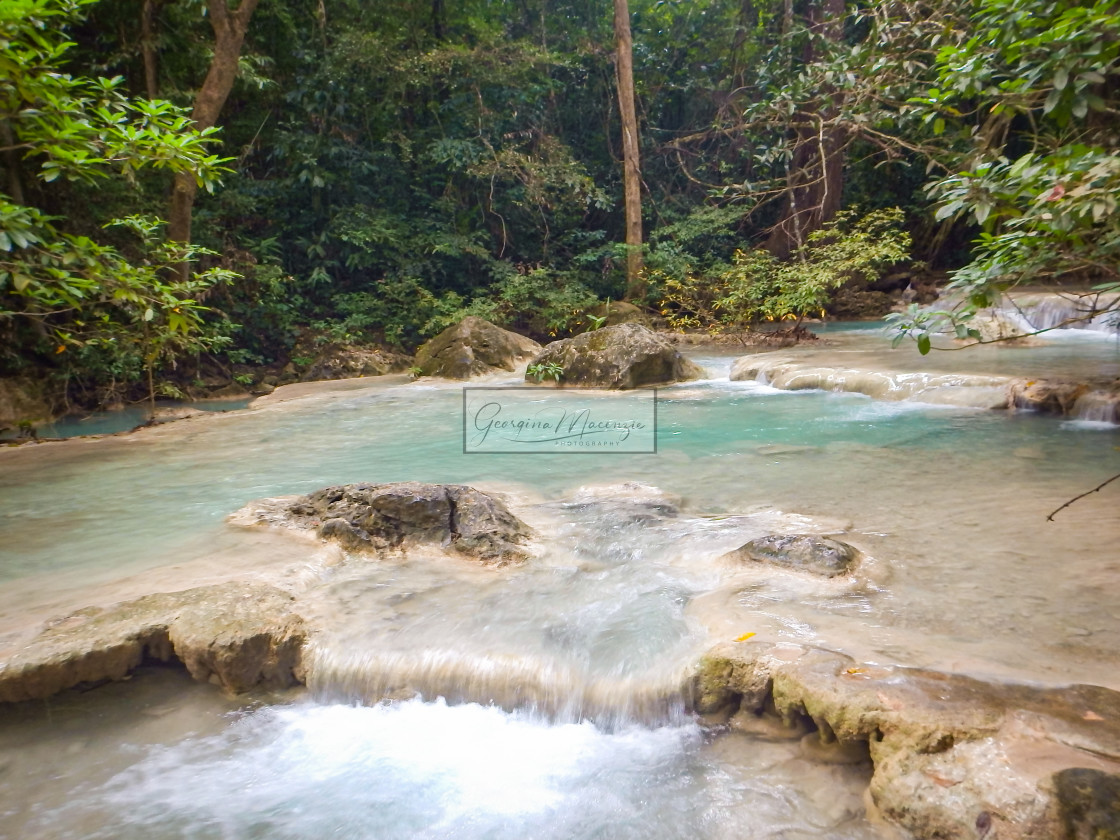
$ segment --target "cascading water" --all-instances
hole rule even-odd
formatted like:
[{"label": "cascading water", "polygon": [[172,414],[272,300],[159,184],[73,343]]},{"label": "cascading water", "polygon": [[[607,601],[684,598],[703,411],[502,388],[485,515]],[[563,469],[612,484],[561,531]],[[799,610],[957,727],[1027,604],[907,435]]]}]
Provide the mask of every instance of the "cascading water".
[{"label": "cascading water", "polygon": [[1020,319],[1024,331],[1063,329],[1090,330],[1103,333],[1114,334],[1120,331],[1120,322],[1115,311],[1108,311],[1115,301],[1115,295],[1085,294],[1021,294],[1013,297],[1010,305],[1000,310],[1009,316]]},{"label": "cascading water", "polygon": [[[1041,417],[816,391],[790,392],[725,378],[731,359],[709,358],[713,380],[662,389],[658,455],[477,456],[462,453],[459,388],[391,379],[333,386],[287,402],[269,400],[250,411],[152,429],[131,437],[0,452],[0,650],[11,650],[46,621],[82,607],[234,577],[262,577],[293,589],[320,632],[310,643],[308,692],[235,701],[172,670],[16,708],[0,728],[0,837],[362,838],[821,837],[866,840],[887,836],[863,812],[869,768],[809,762],[797,742],[702,728],[686,714],[688,670],[706,647],[746,635],[842,650],[859,659],[1046,683],[1117,684],[1120,619],[1112,594],[1120,583],[1111,500],[1098,493],[1046,524],[1046,513],[1118,469],[1114,436]],[[541,534],[529,563],[495,570],[433,553],[375,559],[347,555],[275,533],[231,529],[222,519],[250,500],[348,482],[401,480],[464,483],[508,493],[518,513]],[[858,575],[835,581],[727,564],[723,554],[764,533],[840,534],[868,555]],[[882,340],[859,336],[804,353],[806,364],[857,370]],[[1022,375],[1013,350],[987,368],[967,353],[921,363],[963,367],[931,374]],[[1056,369],[1074,363],[1062,352],[1031,356]],[[1106,351],[1093,364],[1105,369],[1117,363]]]},{"label": "cascading water", "polygon": [[1071,414],[1075,421],[1115,425],[1120,421],[1120,399],[1117,395],[1099,392],[1091,392],[1078,397]]}]

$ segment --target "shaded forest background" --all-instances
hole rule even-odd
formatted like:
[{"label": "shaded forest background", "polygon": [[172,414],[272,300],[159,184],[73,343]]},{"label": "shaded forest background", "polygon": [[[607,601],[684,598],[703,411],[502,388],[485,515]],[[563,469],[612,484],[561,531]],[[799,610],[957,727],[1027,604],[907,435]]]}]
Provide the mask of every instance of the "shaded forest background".
[{"label": "shaded forest background", "polygon": [[[179,396],[220,371],[249,383],[261,368],[303,370],[325,346],[367,344],[406,350],[470,313],[544,340],[588,329],[596,305],[624,298],[678,325],[712,329],[809,314],[843,285],[862,292],[879,278],[866,259],[908,270],[901,286],[939,271],[951,271],[966,303],[947,320],[966,333],[969,314],[1011,283],[1071,278],[1110,287],[1118,277],[1116,73],[1120,20],[1108,5],[999,0],[863,3],[831,0],[629,0],[646,238],[641,296],[627,286],[620,133],[611,4],[605,0],[271,0],[243,5],[243,43],[217,25],[238,13],[223,0],[11,0],[5,21],[0,223],[0,376],[31,376],[56,383],[79,405],[138,398],[148,387]],[[43,94],[42,73],[86,80],[119,77],[113,96],[131,108],[114,131],[167,129],[152,143],[109,154],[108,130],[94,119],[86,158],[66,146],[68,125],[101,106],[90,90]],[[201,92],[232,43],[236,76],[215,120],[221,131],[192,135],[188,115],[200,124]],[[183,183],[195,191],[189,249],[156,220],[176,215],[171,192]],[[817,270],[780,274],[781,265],[814,265],[814,247],[854,243],[866,260],[854,266],[852,248],[819,253]],[[919,337],[935,324],[914,312],[902,325]],[[188,137],[198,146],[167,156],[164,144]],[[19,45],[39,37],[46,44],[32,60]],[[162,117],[141,103],[169,103]],[[66,116],[43,127],[53,107]]]}]

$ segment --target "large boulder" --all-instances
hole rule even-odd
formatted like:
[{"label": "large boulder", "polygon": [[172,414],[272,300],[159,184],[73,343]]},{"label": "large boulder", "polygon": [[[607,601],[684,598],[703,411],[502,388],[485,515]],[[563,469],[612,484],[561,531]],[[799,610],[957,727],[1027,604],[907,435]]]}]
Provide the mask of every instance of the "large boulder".
[{"label": "large boulder", "polygon": [[6,429],[19,430],[28,430],[34,426],[50,421],[55,415],[58,395],[53,393],[45,384],[30,377],[18,377],[16,378],[0,378],[0,433]]},{"label": "large boulder", "polygon": [[627,323],[595,330],[570,338],[550,343],[532,359],[531,365],[558,365],[562,370],[561,382],[567,385],[615,389],[630,389],[646,385],[656,385],[701,378],[705,375],[703,369],[685,358],[668,340],[641,324]]},{"label": "large boulder", "polygon": [[404,549],[417,545],[434,544],[487,563],[501,565],[524,560],[528,556],[523,546],[532,535],[532,530],[515,516],[499,499],[467,486],[403,482],[387,484],[357,484],[329,487],[301,497],[258,500],[232,516],[236,524],[281,526],[316,535],[320,538],[337,542],[347,549],[377,551]]},{"label": "large boulder", "polygon": [[636,323],[652,328],[654,324],[650,316],[640,308],[630,303],[623,301],[611,301],[600,305],[591,310],[590,314],[599,318],[604,318],[603,326],[611,326],[628,323]]},{"label": "large boulder", "polygon": [[860,552],[849,544],[829,538],[810,535],[769,535],[749,541],[739,548],[725,555],[725,559],[742,562],[757,562],[805,572],[829,578],[850,572],[858,561]]},{"label": "large boulder", "polygon": [[463,380],[500,370],[513,371],[521,361],[540,351],[540,345],[531,339],[501,328],[479,317],[469,315],[457,324],[444,330],[418,349],[415,359],[415,366],[421,375]]},{"label": "large boulder", "polygon": [[[968,322],[968,328],[978,330],[980,335],[979,340],[985,342],[1003,342],[1019,345],[1027,344],[1030,340],[1026,335],[1031,328],[1028,322],[1016,313],[1001,309],[985,309],[977,312],[975,316]],[[966,343],[972,343],[974,339],[968,339]]]},{"label": "large boulder", "polygon": [[407,371],[411,366],[411,359],[403,354],[383,348],[343,345],[329,347],[321,352],[300,378],[305,382],[310,381],[333,380],[377,376]]},{"label": "large boulder", "polygon": [[71,687],[122,679],[146,659],[181,662],[195,679],[215,684],[235,694],[257,687],[280,688],[302,681],[301,651],[307,637],[303,619],[293,611],[293,596],[266,584],[237,582],[196,588],[181,592],[150,595],[103,609],[90,607],[53,622],[29,644],[0,662],[0,703],[44,698]]},{"label": "large boulder", "polygon": [[789,644],[769,644],[755,640],[720,645],[704,656],[697,673],[695,693],[697,711],[709,715],[733,713],[750,718],[776,712],[786,723],[813,727],[821,744],[866,745],[873,767],[869,794],[882,815],[920,838],[999,838],[1003,840],[1042,840],[1046,838],[1115,837],[1106,830],[1116,825],[1115,795],[1120,771],[1120,693],[1096,686],[1078,685],[1056,689],[989,683],[969,677],[908,668],[862,665],[841,654]]}]

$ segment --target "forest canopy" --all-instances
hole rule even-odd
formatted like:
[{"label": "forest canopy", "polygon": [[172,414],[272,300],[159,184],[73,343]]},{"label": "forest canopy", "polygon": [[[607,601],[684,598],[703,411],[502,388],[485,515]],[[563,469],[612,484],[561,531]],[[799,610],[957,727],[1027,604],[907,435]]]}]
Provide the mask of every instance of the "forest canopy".
[{"label": "forest canopy", "polygon": [[240,0],[7,0],[0,8],[0,376],[29,375],[57,382],[71,399],[90,405],[151,393],[186,394],[214,368],[244,376],[266,367],[298,371],[323,345],[368,344],[407,350],[469,313],[542,339],[587,330],[603,302],[624,298],[675,325],[715,331],[816,315],[891,270],[947,276],[954,305],[900,313],[896,327],[926,349],[933,330],[969,335],[972,315],[1016,283],[1074,282],[1106,292],[1119,289],[1117,82],[1120,16],[1114,4],[1001,0],[938,0],[863,4],[832,0],[629,0],[641,181],[643,283],[628,284],[620,117],[611,3],[601,0],[526,0],[519,2]]}]

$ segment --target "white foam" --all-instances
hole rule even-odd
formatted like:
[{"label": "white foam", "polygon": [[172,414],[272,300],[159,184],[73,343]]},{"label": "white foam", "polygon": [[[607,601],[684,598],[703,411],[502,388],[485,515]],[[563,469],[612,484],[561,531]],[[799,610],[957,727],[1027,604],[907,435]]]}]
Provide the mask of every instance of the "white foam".
[{"label": "white foam", "polygon": [[303,704],[263,708],[241,716],[219,735],[139,751],[136,763],[100,788],[79,793],[69,803],[63,823],[82,827],[61,835],[58,814],[39,836],[96,838],[141,837],[479,837],[564,836],[548,829],[549,814],[571,809],[584,814],[602,809],[595,819],[608,826],[616,816],[611,809],[621,803],[635,812],[658,774],[676,766],[701,743],[696,725],[604,733],[589,723],[553,725],[491,707],[410,701],[372,707]]}]

